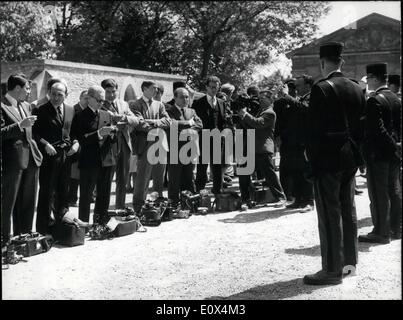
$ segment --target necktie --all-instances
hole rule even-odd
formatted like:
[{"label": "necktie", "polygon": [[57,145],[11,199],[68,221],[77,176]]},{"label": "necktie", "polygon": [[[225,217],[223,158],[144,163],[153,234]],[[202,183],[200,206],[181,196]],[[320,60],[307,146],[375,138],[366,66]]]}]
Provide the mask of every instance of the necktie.
[{"label": "necktie", "polygon": [[63,118],[61,110],[61,106],[58,106],[57,108],[57,112],[60,122],[63,122]]},{"label": "necktie", "polygon": [[112,102],[111,105],[113,109],[114,112],[118,113],[118,109],[114,102]]},{"label": "necktie", "polygon": [[22,110],[21,104],[19,101],[17,104],[17,108],[19,113],[21,117],[21,119],[24,119],[25,117],[25,115],[23,111]]},{"label": "necktie", "polygon": [[181,108],[181,113],[184,120],[186,120],[185,116],[185,112],[183,108]]}]

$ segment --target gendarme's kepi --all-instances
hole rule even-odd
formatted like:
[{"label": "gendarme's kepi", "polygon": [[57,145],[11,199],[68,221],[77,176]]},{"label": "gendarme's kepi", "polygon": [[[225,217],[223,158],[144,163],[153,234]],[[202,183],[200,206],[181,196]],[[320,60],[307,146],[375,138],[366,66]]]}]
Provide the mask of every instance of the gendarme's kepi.
[{"label": "gendarme's kepi", "polygon": [[373,63],[375,64],[370,64],[366,66],[366,71],[367,75],[386,76],[387,74],[387,63]]},{"label": "gendarme's kepi", "polygon": [[341,54],[343,50],[343,43],[339,42],[328,42],[320,44],[320,58],[337,58],[341,57]]}]

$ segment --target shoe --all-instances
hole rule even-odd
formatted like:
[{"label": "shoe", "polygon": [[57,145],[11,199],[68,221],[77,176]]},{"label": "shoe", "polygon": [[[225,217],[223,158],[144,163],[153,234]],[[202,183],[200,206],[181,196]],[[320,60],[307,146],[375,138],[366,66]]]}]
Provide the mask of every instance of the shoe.
[{"label": "shoe", "polygon": [[297,201],[294,202],[294,203],[287,205],[286,206],[287,209],[298,209],[303,207],[303,204],[301,202]]},{"label": "shoe", "polygon": [[300,208],[299,212],[303,213],[307,212],[312,211],[314,210],[314,206],[309,204],[307,204]]},{"label": "shoe", "polygon": [[390,238],[381,236],[373,233],[370,233],[366,235],[361,235],[358,237],[358,241],[361,242],[372,243],[389,244],[390,242]]},{"label": "shoe", "polygon": [[355,191],[355,195],[359,195],[363,194],[363,191],[356,188]]},{"label": "shoe", "polygon": [[338,274],[333,272],[328,272],[324,270],[322,270],[314,274],[304,276],[303,280],[304,284],[313,285],[334,285],[341,284],[342,282],[342,273]]},{"label": "shoe", "polygon": [[354,265],[347,265],[343,267],[343,271],[342,272],[343,278],[349,276],[356,276],[357,274],[356,270],[356,266]]},{"label": "shoe", "polygon": [[276,208],[283,207],[285,206],[287,201],[285,200],[287,199],[279,199],[279,200],[269,203],[270,205],[275,207]]},{"label": "shoe", "polygon": [[392,230],[391,235],[391,239],[393,240],[397,240],[401,239],[401,232],[393,232]]}]

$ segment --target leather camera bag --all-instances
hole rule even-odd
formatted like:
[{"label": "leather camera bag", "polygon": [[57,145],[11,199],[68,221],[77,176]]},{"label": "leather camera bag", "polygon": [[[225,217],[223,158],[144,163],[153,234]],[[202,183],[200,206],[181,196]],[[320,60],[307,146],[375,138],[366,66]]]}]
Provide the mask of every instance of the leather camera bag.
[{"label": "leather camera bag", "polygon": [[54,232],[55,239],[60,245],[72,247],[74,246],[83,245],[85,242],[85,227],[79,227],[74,224],[66,223],[62,223],[55,224],[55,234]]},{"label": "leather camera bag", "polygon": [[22,234],[12,238],[11,244],[14,245],[17,254],[27,257],[43,253],[49,251],[53,243],[53,239],[52,236],[45,236],[40,234],[36,232],[32,232],[27,234]]},{"label": "leather camera bag", "polygon": [[239,195],[235,192],[229,191],[226,192],[221,194],[217,194],[215,198],[215,210],[221,212],[240,210],[241,206],[241,199]]}]

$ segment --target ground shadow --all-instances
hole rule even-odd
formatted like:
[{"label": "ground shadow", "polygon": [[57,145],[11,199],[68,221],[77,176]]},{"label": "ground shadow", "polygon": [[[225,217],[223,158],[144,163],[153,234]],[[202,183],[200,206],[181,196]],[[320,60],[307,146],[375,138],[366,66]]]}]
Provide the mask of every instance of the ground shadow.
[{"label": "ground shadow", "polygon": [[301,213],[297,210],[288,210],[284,208],[278,208],[280,209],[271,210],[267,210],[256,212],[249,212],[241,213],[232,218],[222,219],[217,221],[219,221],[225,223],[253,223],[262,221],[270,219],[276,219],[286,215]]},{"label": "ground shadow", "polygon": [[[310,256],[314,257],[315,256],[321,256],[320,248],[320,244],[315,246],[302,248],[291,248],[285,249],[285,253],[293,255],[296,254]],[[383,244],[377,243],[368,243],[358,242],[358,251],[361,252],[370,252],[370,248],[374,246],[378,246]]]},{"label": "ground shadow", "polygon": [[204,299],[207,300],[278,300],[295,297],[304,294],[312,294],[315,290],[330,286],[328,285],[318,286],[306,285],[303,282],[302,278],[298,278],[290,280],[278,282],[265,285],[257,286],[236,294],[225,297],[219,296],[213,296]]}]

